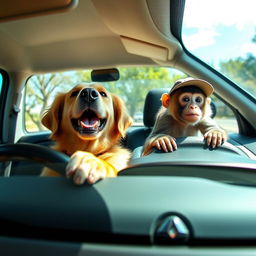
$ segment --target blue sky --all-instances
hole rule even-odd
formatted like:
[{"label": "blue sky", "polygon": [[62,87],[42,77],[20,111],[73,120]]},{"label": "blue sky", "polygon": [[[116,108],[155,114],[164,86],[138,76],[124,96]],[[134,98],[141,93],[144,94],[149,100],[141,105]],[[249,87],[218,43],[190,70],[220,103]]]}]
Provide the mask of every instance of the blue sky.
[{"label": "blue sky", "polygon": [[256,7],[256,0],[250,0],[187,0],[185,11],[185,15],[183,23],[183,40],[187,48],[193,52],[196,55],[202,58],[207,62],[218,66],[219,60],[223,61],[240,56],[245,56],[249,53],[256,55],[256,44],[252,43],[252,39],[256,32],[256,17],[255,13]]}]

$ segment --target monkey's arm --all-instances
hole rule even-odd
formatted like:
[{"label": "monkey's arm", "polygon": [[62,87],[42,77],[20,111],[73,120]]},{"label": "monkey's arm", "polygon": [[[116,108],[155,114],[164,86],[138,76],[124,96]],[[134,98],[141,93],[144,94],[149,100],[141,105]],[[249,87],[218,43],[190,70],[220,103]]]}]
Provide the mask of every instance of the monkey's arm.
[{"label": "monkey's arm", "polygon": [[227,135],[226,131],[220,128],[215,121],[211,118],[204,118],[199,124],[199,128],[203,135],[205,140],[206,140],[207,145],[212,147],[213,148],[218,147],[226,141],[228,136]]},{"label": "monkey's arm", "polygon": [[153,149],[155,147],[160,150],[162,149],[166,152],[172,151],[177,149],[176,138],[172,137],[170,133],[173,128],[176,128],[173,125],[173,118],[169,115],[166,113],[165,109],[161,109],[158,114],[156,120],[155,124],[153,128],[144,145],[143,150],[142,156],[148,155]]}]

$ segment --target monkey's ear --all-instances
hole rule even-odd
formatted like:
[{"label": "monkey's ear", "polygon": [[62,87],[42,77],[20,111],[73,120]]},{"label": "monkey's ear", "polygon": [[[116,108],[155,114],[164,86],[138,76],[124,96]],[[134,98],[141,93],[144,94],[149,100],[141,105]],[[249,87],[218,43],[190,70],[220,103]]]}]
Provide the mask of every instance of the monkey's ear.
[{"label": "monkey's ear", "polygon": [[207,97],[206,99],[206,103],[209,104],[211,103],[211,98]]},{"label": "monkey's ear", "polygon": [[161,97],[162,104],[166,109],[169,105],[170,99],[170,95],[168,93],[164,93]]}]

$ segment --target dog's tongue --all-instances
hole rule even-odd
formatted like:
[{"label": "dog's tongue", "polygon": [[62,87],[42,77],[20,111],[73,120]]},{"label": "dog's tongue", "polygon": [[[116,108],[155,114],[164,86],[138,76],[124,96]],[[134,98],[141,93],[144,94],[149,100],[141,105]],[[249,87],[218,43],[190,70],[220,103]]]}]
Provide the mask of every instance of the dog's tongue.
[{"label": "dog's tongue", "polygon": [[80,120],[80,123],[81,127],[86,128],[96,128],[98,127],[100,123],[100,119],[96,117],[92,117],[94,118],[86,118],[82,120]]}]

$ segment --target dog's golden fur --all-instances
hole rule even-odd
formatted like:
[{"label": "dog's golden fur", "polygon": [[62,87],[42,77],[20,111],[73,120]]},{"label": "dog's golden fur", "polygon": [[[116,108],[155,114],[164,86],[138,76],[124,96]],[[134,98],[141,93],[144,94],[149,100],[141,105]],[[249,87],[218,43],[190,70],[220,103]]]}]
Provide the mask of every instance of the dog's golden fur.
[{"label": "dog's golden fur", "polygon": [[[55,99],[51,107],[42,118],[42,124],[52,131],[51,138],[56,142],[55,149],[72,157],[67,167],[67,176],[74,176],[75,183],[80,184],[87,180],[92,183],[102,178],[116,176],[117,172],[127,166],[130,156],[130,152],[119,145],[120,139],[125,135],[126,129],[132,124],[132,119],[128,114],[122,100],[117,96],[108,92],[102,85],[96,84],[85,85],[80,83],[68,92],[59,94]],[[45,168],[42,173],[43,176],[59,175],[52,170]]]}]

